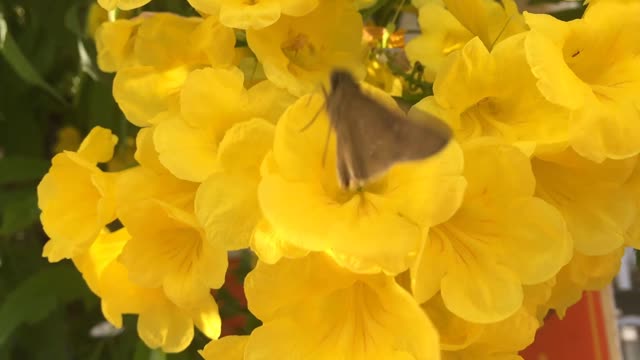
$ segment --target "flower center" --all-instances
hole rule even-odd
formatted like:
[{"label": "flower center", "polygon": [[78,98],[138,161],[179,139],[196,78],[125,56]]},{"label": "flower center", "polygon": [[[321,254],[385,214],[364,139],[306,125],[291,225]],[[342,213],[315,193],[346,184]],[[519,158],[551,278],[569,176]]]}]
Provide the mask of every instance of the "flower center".
[{"label": "flower center", "polygon": [[294,68],[299,68],[307,70],[311,70],[318,61],[317,56],[317,49],[306,34],[298,33],[290,37],[281,45],[281,49],[285,55],[290,61]]}]

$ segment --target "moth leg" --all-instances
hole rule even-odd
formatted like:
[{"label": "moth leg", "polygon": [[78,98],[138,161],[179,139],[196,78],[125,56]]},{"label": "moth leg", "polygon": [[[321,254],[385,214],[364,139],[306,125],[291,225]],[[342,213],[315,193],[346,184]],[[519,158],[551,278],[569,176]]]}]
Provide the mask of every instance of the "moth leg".
[{"label": "moth leg", "polygon": [[304,127],[299,130],[299,132],[303,132],[309,128],[315,121],[317,119],[321,112],[324,108],[324,106],[320,107],[322,108],[319,108],[312,118]]}]

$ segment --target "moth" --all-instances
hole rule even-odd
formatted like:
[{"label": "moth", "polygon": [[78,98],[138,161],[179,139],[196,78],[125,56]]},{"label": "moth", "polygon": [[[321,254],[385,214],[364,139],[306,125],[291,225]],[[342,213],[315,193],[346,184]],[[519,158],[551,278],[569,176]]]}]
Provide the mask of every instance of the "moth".
[{"label": "moth", "polygon": [[328,114],[330,124],[336,135],[337,145],[337,169],[339,184],[346,189],[360,188],[383,174],[395,163],[425,159],[436,154],[446,147],[452,135],[450,127],[436,117],[423,113],[421,121],[415,121],[399,112],[394,111],[363,92],[357,82],[349,72],[342,70],[333,70],[330,76],[330,93],[325,92],[325,108]]}]

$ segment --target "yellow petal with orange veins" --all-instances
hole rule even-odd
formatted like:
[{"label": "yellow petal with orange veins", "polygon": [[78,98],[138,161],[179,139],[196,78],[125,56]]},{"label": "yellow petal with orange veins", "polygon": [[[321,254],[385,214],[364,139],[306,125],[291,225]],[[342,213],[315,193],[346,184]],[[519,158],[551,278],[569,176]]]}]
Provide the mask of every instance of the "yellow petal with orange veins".
[{"label": "yellow petal with orange veins", "polygon": [[[256,359],[283,358],[288,357],[318,359],[334,358],[367,359],[373,358],[390,359],[441,359],[437,332],[427,317],[407,292],[394,282],[392,278],[378,275],[360,277],[344,271],[322,255],[311,255],[297,260],[282,260],[276,265],[259,264],[249,276],[245,285],[250,308],[264,323],[251,334],[245,349],[245,358]],[[289,334],[289,342],[275,341],[285,335]],[[331,282],[324,281],[327,276],[331,277]]]}]

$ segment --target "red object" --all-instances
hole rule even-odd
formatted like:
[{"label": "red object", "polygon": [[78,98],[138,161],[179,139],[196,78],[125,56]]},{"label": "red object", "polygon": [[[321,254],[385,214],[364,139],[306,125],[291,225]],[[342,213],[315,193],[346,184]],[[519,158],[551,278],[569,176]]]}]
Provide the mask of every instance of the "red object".
[{"label": "red object", "polygon": [[543,327],[538,331],[534,343],[522,352],[521,356],[526,360],[616,360],[620,359],[617,340],[615,319],[613,315],[613,304],[607,297],[610,293],[606,290],[602,292],[585,292],[581,300],[567,311],[565,318],[561,320],[554,314],[546,319]]}]

